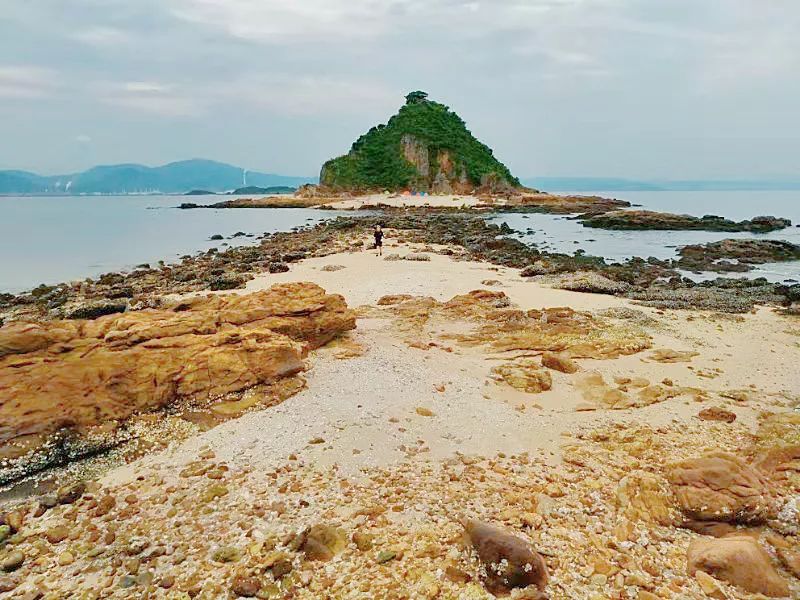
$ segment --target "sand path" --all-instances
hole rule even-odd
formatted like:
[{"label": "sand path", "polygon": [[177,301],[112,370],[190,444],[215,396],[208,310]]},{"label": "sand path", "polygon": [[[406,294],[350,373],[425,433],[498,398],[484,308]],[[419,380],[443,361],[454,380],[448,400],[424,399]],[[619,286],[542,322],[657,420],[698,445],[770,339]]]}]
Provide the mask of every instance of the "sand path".
[{"label": "sand path", "polygon": [[[110,472],[106,481],[128,481],[142,467],[155,462],[178,466],[196,458],[201,448],[210,447],[220,459],[234,466],[275,467],[293,453],[307,463],[322,467],[334,464],[352,475],[362,467],[385,465],[411,457],[434,460],[457,453],[487,455],[527,451],[557,463],[559,446],[581,430],[612,422],[645,422],[655,425],[685,422],[705,406],[725,404],[744,423],[753,425],[762,400],[768,399],[771,407],[788,394],[800,392],[800,349],[797,326],[768,308],[742,317],[683,311],[658,312],[615,297],[552,289],[521,278],[518,271],[431,254],[429,262],[383,260],[368,251],[304,260],[286,273],[258,276],[240,293],[248,293],[285,281],[314,281],[330,292],[343,294],[350,306],[373,305],[385,294],[423,295],[442,300],[487,286],[482,281],[498,280],[490,289],[502,290],[522,309],[565,306],[580,310],[629,307],[652,319],[646,328],[653,338],[653,347],[700,352],[691,362],[668,364],[647,361],[647,352],[612,360],[581,360],[582,369],[600,371],[609,381],[613,376],[644,377],[655,383],[669,377],[678,385],[697,387],[712,392],[747,389],[750,400],[742,404],[729,400],[702,403],[678,398],[636,409],[587,412],[574,411],[582,399],[568,375],[553,372],[553,390],[539,394],[525,394],[489,380],[489,371],[500,359],[477,349],[454,347],[452,353],[436,348],[426,351],[406,346],[393,328],[391,318],[362,318],[351,338],[366,349],[363,355],[345,360],[335,358],[335,348],[318,350],[310,359],[307,389],[276,407],[242,416],[162,452]],[[384,252],[404,255],[419,249],[392,243]],[[421,416],[416,410],[421,407],[432,411],[434,416]],[[321,270],[330,264],[345,267],[334,271]]]}]

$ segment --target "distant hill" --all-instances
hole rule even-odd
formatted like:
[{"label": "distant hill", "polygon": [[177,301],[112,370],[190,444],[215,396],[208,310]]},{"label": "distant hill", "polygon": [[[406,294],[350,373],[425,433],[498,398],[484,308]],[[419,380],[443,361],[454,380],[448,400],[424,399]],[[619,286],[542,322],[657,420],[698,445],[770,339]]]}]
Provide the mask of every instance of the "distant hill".
[{"label": "distant hill", "polygon": [[748,180],[636,180],[617,178],[565,177],[535,177],[523,179],[525,185],[548,191],[594,192],[609,191],[763,191],[800,190],[800,179]]},{"label": "distant hill", "polygon": [[469,192],[480,186],[499,187],[519,187],[520,183],[511,173],[507,167],[495,158],[491,149],[473,136],[462,119],[445,105],[427,99],[426,92],[417,91],[406,95],[406,104],[385,123],[373,127],[353,143],[348,154],[329,160],[323,165],[320,176],[320,184],[333,189],[356,190],[390,190],[409,189],[442,193],[456,192],[461,193]]},{"label": "distant hill", "polygon": [[[242,186],[244,172],[242,168],[223,163],[200,159],[192,159],[155,167],[133,164],[124,164],[94,167],[83,172],[65,175],[45,176],[23,171],[0,171],[0,194],[86,194],[185,193],[191,190],[206,190],[212,192],[225,192]],[[277,186],[294,188],[307,183],[315,183],[314,178],[269,174],[247,170],[246,175],[247,185],[267,188]]]}]

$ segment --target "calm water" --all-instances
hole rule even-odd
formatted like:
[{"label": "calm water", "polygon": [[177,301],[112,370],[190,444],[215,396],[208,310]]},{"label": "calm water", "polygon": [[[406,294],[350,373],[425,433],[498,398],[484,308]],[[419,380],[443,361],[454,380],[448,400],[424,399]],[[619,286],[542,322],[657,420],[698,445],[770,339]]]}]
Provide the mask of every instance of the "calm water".
[{"label": "calm water", "polygon": [[201,204],[219,201],[217,197],[137,196],[106,197],[0,197],[0,291],[19,292],[43,283],[49,284],[85,278],[107,272],[129,269],[141,263],[176,262],[180,256],[215,247],[222,249],[224,244],[239,245],[257,242],[253,237],[210,241],[211,235],[220,234],[227,238],[239,231],[259,235],[266,232],[287,231],[294,227],[334,217],[337,213],[300,209],[179,210],[174,207],[187,200]]},{"label": "calm water", "polygon": [[[589,255],[602,256],[609,260],[618,261],[635,256],[666,259],[675,257],[678,246],[716,241],[727,238],[753,238],[786,240],[800,245],[800,199],[800,192],[771,192],[622,192],[618,194],[603,192],[597,195],[616,197],[652,210],[699,216],[707,214],[719,215],[735,220],[747,219],[760,215],[772,215],[792,219],[793,227],[767,234],[690,231],[612,231],[582,227],[581,223],[562,216],[533,214],[527,215],[512,214],[498,217],[497,222],[506,222],[514,229],[522,232],[520,240],[534,242],[540,249],[571,254],[581,248]],[[786,263],[775,263],[764,265],[749,273],[727,275],[731,277],[752,277],[763,276],[772,281],[800,280],[800,260]],[[716,274],[699,275],[685,274],[696,280],[716,277]]]},{"label": "calm water", "polygon": [[[0,291],[20,292],[42,283],[56,283],[131,268],[141,263],[174,262],[182,255],[228,244],[237,245],[257,242],[254,237],[210,241],[211,234],[221,234],[226,238],[239,231],[259,235],[266,232],[283,231],[336,216],[336,212],[299,209],[180,210],[173,208],[186,199],[178,196],[124,196],[120,197],[0,198]],[[585,228],[577,222],[553,215],[512,215],[499,217],[516,230],[524,232],[521,239],[533,241],[542,249],[571,253],[578,249],[613,260],[622,260],[634,256],[668,258],[675,256],[677,246],[718,240],[727,237],[758,237],[747,233],[734,234],[703,232],[624,232]],[[800,223],[800,192],[624,192],[617,196],[649,209],[697,215],[715,214],[738,220],[766,214],[790,218],[795,225]],[[746,276],[766,276],[771,280],[800,279],[800,261],[766,265]],[[800,228],[794,227],[762,236],[800,244]],[[219,198],[192,198],[191,202],[210,203]]]}]

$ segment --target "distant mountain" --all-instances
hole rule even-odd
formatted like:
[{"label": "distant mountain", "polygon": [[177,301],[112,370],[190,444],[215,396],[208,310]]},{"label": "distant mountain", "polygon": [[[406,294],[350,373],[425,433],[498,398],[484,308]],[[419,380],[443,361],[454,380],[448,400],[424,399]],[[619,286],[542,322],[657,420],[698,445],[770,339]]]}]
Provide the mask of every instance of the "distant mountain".
[{"label": "distant mountain", "polygon": [[616,178],[569,177],[534,177],[521,180],[525,185],[547,191],[595,192],[608,191],[763,191],[800,190],[800,179],[747,180],[635,180]]},{"label": "distant mountain", "polygon": [[[65,175],[45,176],[23,171],[0,171],[0,194],[123,194],[146,193],[185,193],[196,188],[214,192],[228,191],[242,186],[245,172],[242,168],[223,163],[200,159],[192,159],[155,167],[133,164],[124,164],[94,167],[83,172]],[[247,170],[246,175],[247,186],[269,187],[280,186],[293,187],[316,182],[315,178],[269,174]]]}]

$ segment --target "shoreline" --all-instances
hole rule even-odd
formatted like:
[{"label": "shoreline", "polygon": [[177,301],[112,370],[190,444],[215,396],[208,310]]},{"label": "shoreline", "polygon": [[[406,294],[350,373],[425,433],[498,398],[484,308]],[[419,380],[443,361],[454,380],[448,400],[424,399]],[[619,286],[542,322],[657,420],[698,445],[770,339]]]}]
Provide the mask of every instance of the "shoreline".
[{"label": "shoreline", "polygon": [[[518,270],[434,253],[445,249],[400,240],[389,229],[384,253],[401,255],[401,260],[383,260],[370,251],[340,253],[298,261],[289,272],[259,275],[233,294],[244,297],[293,281],[310,281],[342,296],[359,315],[356,332],[311,354],[305,389],[270,408],[251,412],[106,473],[76,501],[25,519],[25,537],[13,545],[29,557],[33,541],[67,522],[75,539],[41,545],[35,567],[25,564],[10,576],[18,591],[33,589],[37,568],[47,568],[50,589],[80,592],[90,580],[109,597],[125,597],[133,588],[166,597],[169,590],[217,595],[242,592],[243,576],[280,598],[284,587],[300,599],[366,586],[372,598],[390,598],[394,588],[448,599],[470,594],[487,599],[475,557],[462,547],[451,511],[499,525],[530,541],[543,555],[551,575],[550,598],[582,597],[629,588],[658,593],[661,589],[699,598],[704,594],[697,579],[667,575],[684,569],[682,554],[698,535],[643,513],[637,516],[615,503],[632,459],[639,471],[662,473],[669,463],[715,448],[746,456],[763,427],[764,412],[790,415],[800,383],[793,367],[800,358],[791,320],[766,308],[740,317],[702,311],[664,311],[632,305],[628,299],[549,288],[521,277]],[[458,337],[481,329],[501,295],[500,311],[560,310],[563,305],[598,320],[598,330],[585,339],[612,353],[608,358],[576,358],[576,375],[550,370],[552,390],[526,393],[491,375],[493,367],[543,353],[492,350],[493,333],[477,346]],[[616,392],[632,399],[643,397],[639,383],[661,391],[665,379],[681,393],[621,409],[583,406],[594,397],[580,382],[595,372]],[[318,564],[305,547],[292,546],[293,535],[310,527],[330,528],[332,558]],[[600,552],[584,536],[657,535],[661,544]],[[698,412],[713,405],[737,416],[734,423],[698,420]],[[622,333],[643,341],[645,347],[616,357],[608,344],[628,344]],[[663,362],[654,358],[662,348],[700,355]],[[270,551],[290,563],[260,576]],[[473,304],[465,294],[474,289],[487,289],[489,304]],[[622,566],[628,554],[653,564],[652,574],[642,567]],[[116,499],[105,517],[93,516],[102,498]],[[385,296],[411,295],[410,310]],[[747,598],[732,586],[718,583],[732,598]],[[752,369],[765,352],[771,356],[768,364]],[[190,523],[202,524],[205,534],[199,539]],[[626,535],[617,531],[620,521],[632,529]],[[124,562],[139,559],[135,574]],[[112,566],[119,553],[127,557],[119,567]],[[117,541],[103,543],[112,527]],[[328,565],[345,578],[326,575]],[[101,541],[86,545],[96,530]],[[404,260],[422,253],[430,260]],[[427,296],[435,303],[412,304]],[[784,575],[796,592],[800,586]]]},{"label": "shoreline", "polygon": [[[204,296],[249,299],[300,280],[341,296],[357,317],[356,329],[308,352],[303,386],[276,403],[248,409],[206,430],[188,430],[165,448],[157,443],[127,465],[105,465],[71,474],[90,478],[73,494],[68,469],[51,472],[59,489],[16,503],[22,522],[3,517],[17,529],[0,560],[20,551],[24,562],[0,579],[3,590],[24,593],[47,585],[54,593],[101,591],[104,597],[127,597],[131,593],[245,596],[253,585],[268,597],[319,598],[331,594],[392,598],[397,591],[428,598],[491,598],[481,581],[481,561],[461,541],[459,517],[477,519],[509,530],[541,552],[551,576],[547,591],[552,599],[626,594],[630,597],[705,597],[706,580],[683,576],[690,544],[705,537],[687,528],[670,468],[719,449],[749,464],[760,464],[800,433],[796,410],[800,403],[800,326],[775,306],[750,306],[741,314],[644,306],[621,293],[620,281],[590,262],[544,255],[497,235],[503,231],[471,216],[404,213],[336,221],[305,231],[269,236],[262,245],[245,251],[254,266],[234,287],[208,291],[207,286],[177,282],[151,289],[148,297],[161,299],[121,314],[135,318],[166,310],[189,316]],[[795,513],[788,509],[800,490],[800,480],[774,476],[776,511],[767,525],[733,522],[731,529],[795,548]],[[367,248],[373,219],[387,221],[384,258]],[[797,595],[800,585],[780,558],[771,566]],[[157,281],[158,272],[110,283],[98,295],[120,286]],[[531,265],[545,260],[574,270],[528,275]],[[732,584],[716,581],[719,591],[739,600],[751,597]],[[321,554],[310,551],[307,537],[316,531],[323,537]],[[149,420],[156,437],[166,435],[153,412]],[[219,254],[233,268],[240,248]],[[70,500],[53,506],[45,498],[53,492]]]}]

